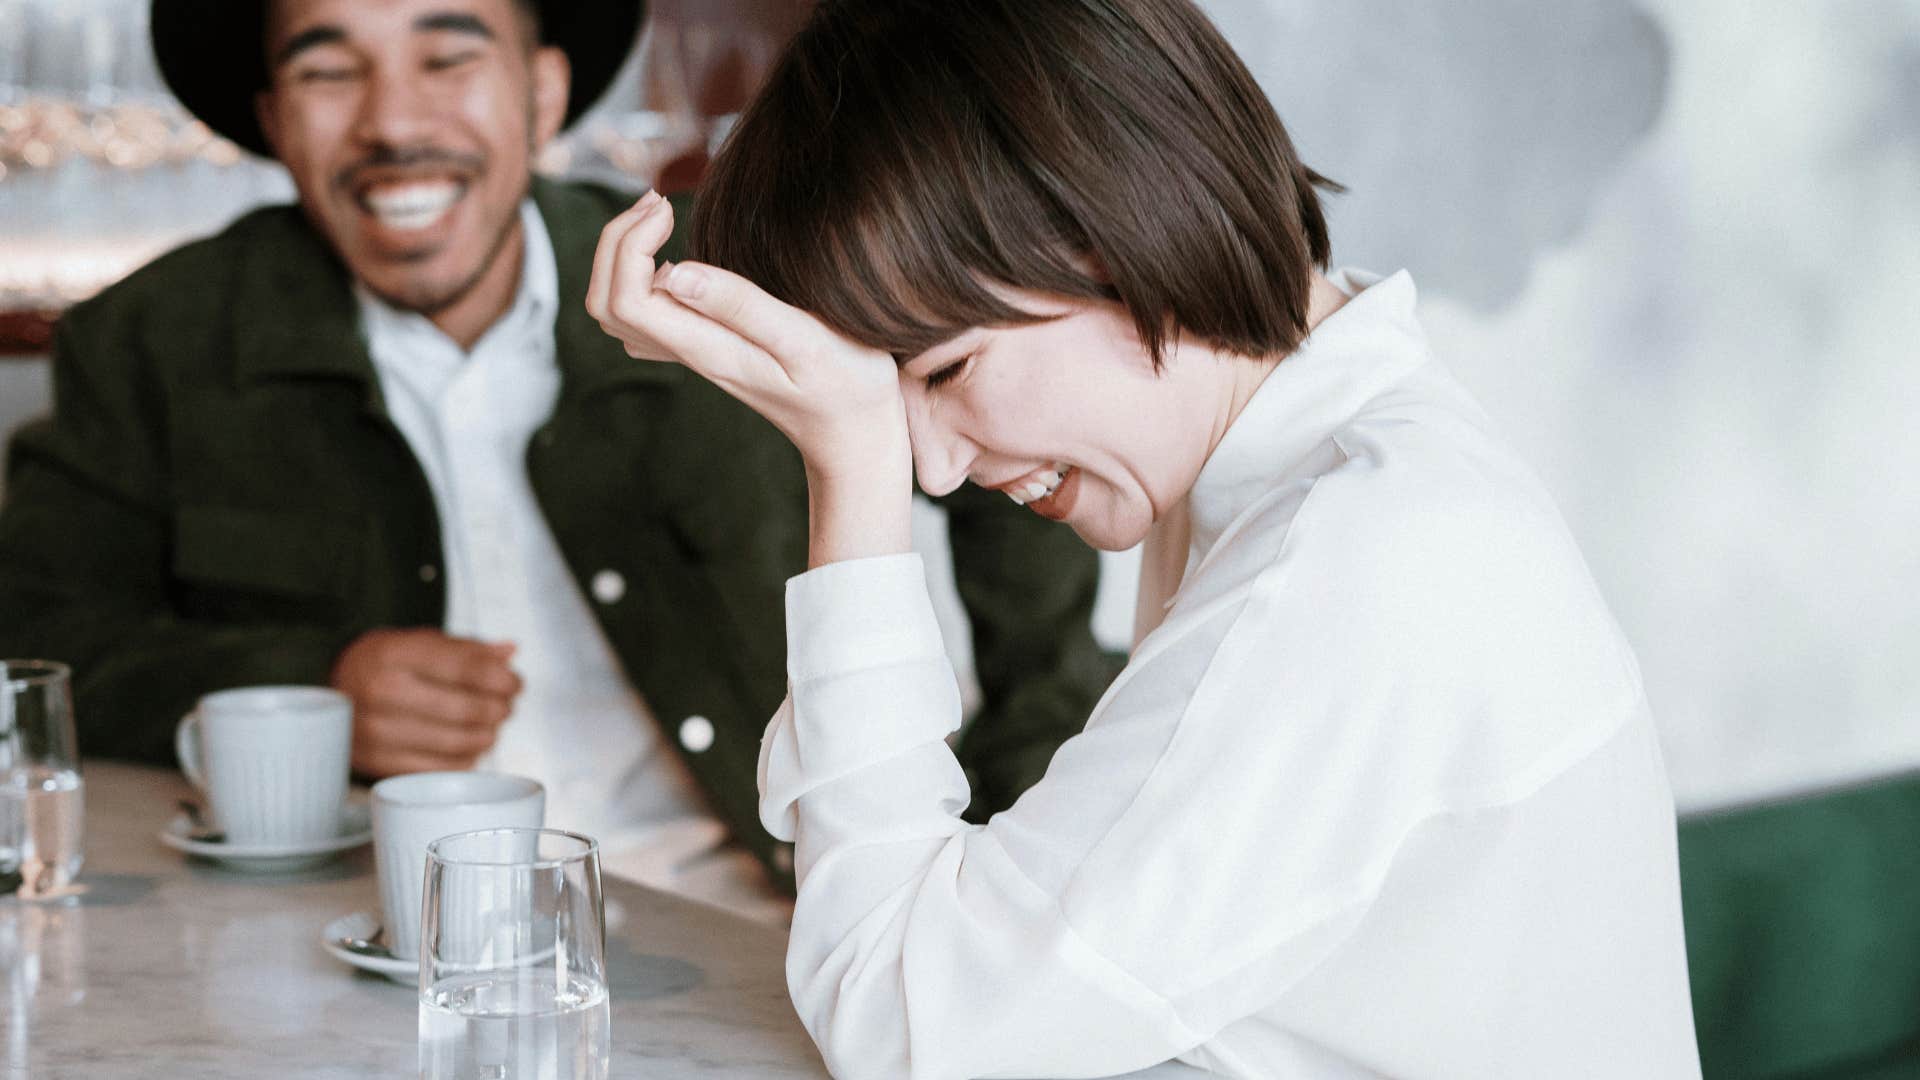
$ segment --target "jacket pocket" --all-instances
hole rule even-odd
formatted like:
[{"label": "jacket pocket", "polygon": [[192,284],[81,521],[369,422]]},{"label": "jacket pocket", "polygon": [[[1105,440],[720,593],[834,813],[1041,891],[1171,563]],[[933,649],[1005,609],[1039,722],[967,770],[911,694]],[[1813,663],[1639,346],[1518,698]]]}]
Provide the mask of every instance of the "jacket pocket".
[{"label": "jacket pocket", "polygon": [[361,570],[358,532],[334,515],[296,511],[191,505],[179,508],[174,517],[172,567],[189,607],[202,609],[197,613],[231,617],[251,614],[270,616],[334,611],[351,601]]}]

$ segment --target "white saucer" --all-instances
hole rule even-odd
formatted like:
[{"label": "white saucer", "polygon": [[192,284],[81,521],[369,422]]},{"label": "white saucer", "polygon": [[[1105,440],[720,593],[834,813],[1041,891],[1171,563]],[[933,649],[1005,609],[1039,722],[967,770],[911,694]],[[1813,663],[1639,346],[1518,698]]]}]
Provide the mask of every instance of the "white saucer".
[{"label": "white saucer", "polygon": [[342,852],[367,844],[372,838],[370,807],[363,801],[350,801],[343,810],[339,834],[331,839],[280,844],[236,844],[195,839],[192,834],[197,830],[184,811],[178,814],[156,835],[163,845],[190,855],[221,861],[235,868],[261,872],[278,872],[302,868],[322,862]]},{"label": "white saucer", "polygon": [[372,955],[347,949],[342,939],[353,938],[366,940],[381,929],[381,919],[376,913],[354,912],[331,920],[321,931],[321,945],[334,957],[356,968],[381,974],[398,983],[416,986],[418,979],[418,961],[388,955]]}]

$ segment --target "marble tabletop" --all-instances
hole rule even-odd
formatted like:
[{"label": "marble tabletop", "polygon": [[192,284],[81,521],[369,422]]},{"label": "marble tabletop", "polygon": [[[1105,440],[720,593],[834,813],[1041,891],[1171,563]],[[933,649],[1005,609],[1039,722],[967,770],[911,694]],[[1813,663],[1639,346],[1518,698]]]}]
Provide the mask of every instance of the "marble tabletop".
[{"label": "marble tabletop", "polygon": [[[184,1076],[213,1080],[265,1077],[354,1078],[416,1074],[416,1006],[414,989],[349,968],[322,950],[319,931],[336,915],[378,909],[371,848],[361,848],[319,867],[264,876],[182,856],[155,838],[190,788],[172,771],[107,762],[86,764],[86,858],[81,895],[49,904],[0,899],[0,971],[5,981],[5,1009],[0,1014],[0,1064],[7,1079]],[[787,1000],[783,974],[784,934],[710,908],[609,877],[606,883],[614,1077],[816,1078],[828,1075]],[[1132,1075],[1139,1080],[1197,1076],[1199,1071],[1172,1063]]]}]

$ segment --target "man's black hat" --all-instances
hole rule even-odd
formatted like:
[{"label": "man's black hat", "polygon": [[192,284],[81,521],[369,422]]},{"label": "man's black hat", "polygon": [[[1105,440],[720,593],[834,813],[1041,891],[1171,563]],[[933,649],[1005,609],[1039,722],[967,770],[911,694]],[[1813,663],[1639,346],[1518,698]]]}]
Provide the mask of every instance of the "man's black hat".
[{"label": "man's black hat", "polygon": [[[151,33],[159,69],[170,89],[186,108],[217,133],[259,156],[272,156],[256,117],[254,97],[268,83],[263,43],[266,0],[152,0]],[[632,48],[644,7],[644,0],[539,0],[543,43],[559,47],[568,55],[571,68],[571,92],[564,124],[569,126],[602,95]]]}]

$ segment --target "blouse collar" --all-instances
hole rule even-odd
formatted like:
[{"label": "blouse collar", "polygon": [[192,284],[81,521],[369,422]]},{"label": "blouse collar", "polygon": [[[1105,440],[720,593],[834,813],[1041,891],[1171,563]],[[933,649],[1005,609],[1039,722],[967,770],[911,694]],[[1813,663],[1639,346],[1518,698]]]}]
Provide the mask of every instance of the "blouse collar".
[{"label": "blouse collar", "polygon": [[1188,567],[1196,566],[1243,511],[1293,476],[1311,452],[1371,400],[1429,359],[1426,340],[1415,318],[1416,291],[1410,275],[1404,270],[1385,278],[1359,270],[1340,269],[1327,276],[1351,300],[1320,323],[1294,352],[1285,357],[1261,383],[1207,460],[1188,497],[1192,528]]}]

